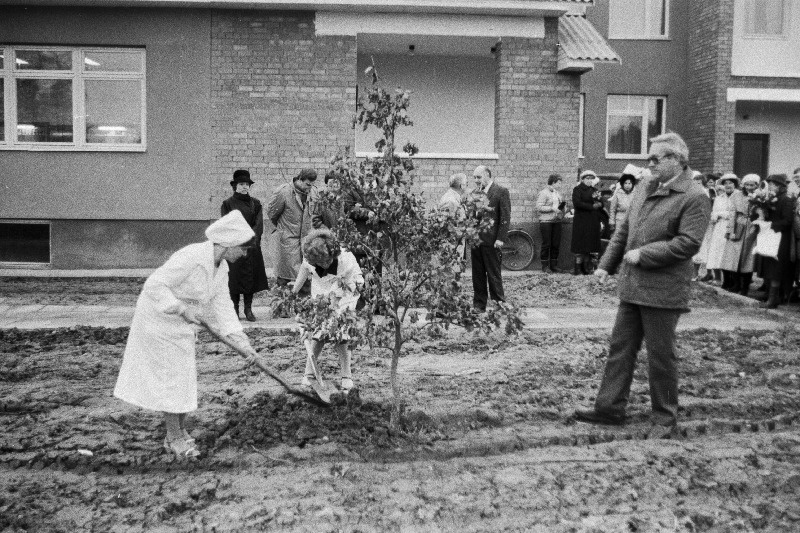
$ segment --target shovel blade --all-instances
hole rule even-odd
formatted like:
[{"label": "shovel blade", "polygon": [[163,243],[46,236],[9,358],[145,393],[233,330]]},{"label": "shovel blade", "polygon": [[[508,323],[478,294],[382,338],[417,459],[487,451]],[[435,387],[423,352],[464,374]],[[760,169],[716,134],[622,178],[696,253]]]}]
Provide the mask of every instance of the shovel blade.
[{"label": "shovel blade", "polygon": [[322,402],[326,404],[331,404],[331,395],[337,391],[326,384],[318,381],[314,380],[311,385],[313,390]]}]

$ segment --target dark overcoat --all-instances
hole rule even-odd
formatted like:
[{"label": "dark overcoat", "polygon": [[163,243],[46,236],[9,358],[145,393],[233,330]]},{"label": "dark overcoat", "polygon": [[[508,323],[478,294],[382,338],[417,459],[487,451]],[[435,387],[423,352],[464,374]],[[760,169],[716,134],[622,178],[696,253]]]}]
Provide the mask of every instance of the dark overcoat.
[{"label": "dark overcoat", "polygon": [[601,208],[595,210],[594,203],[600,201],[592,198],[597,189],[581,182],[572,191],[572,201],[575,211],[573,222],[571,245],[571,253],[581,254],[597,253],[601,251]]},{"label": "dark overcoat", "polygon": [[765,209],[765,220],[770,221],[772,230],[781,234],[781,241],[779,247],[777,259],[765,257],[761,257],[758,272],[759,277],[780,282],[786,290],[791,287],[793,279],[793,263],[791,255],[792,242],[792,229],[795,203],[795,199],[783,193],[778,196],[775,205]]},{"label": "dark overcoat", "polygon": [[255,233],[255,246],[249,249],[246,256],[233,263],[229,262],[229,289],[232,294],[252,294],[269,288],[262,251],[260,245],[264,226],[262,205],[258,200],[247,195],[236,193],[222,202],[221,215],[223,216],[234,210],[239,210]]},{"label": "dark overcoat", "polygon": [[[694,272],[692,258],[698,252],[710,219],[710,207],[704,188],[692,180],[692,170],[687,167],[669,186],[660,188],[657,179],[651,178],[635,187],[627,216],[614,233],[599,263],[599,268],[613,274],[619,269],[618,289],[620,301],[638,305],[687,311],[691,293],[691,279]],[[640,250],[640,261],[636,266],[622,260],[626,252],[635,249]]]}]

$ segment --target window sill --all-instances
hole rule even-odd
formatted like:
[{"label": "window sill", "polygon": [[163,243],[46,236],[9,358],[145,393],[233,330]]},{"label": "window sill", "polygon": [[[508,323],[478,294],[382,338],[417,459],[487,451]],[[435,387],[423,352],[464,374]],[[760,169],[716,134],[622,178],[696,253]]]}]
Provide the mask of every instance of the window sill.
[{"label": "window sill", "polygon": [[[412,159],[450,159],[473,160],[499,160],[499,155],[495,153],[423,153],[421,152],[414,155]],[[361,158],[374,158],[383,156],[380,152],[356,152],[356,157]],[[396,154],[402,158],[408,158],[409,156],[404,153],[398,153]]]},{"label": "window sill", "polygon": [[764,41],[787,41],[790,37],[786,34],[741,34],[740,36],[743,40]]},{"label": "window sill", "polygon": [[19,262],[0,261],[0,268],[7,269],[31,269],[44,270],[52,268],[50,263]]},{"label": "window sill", "polygon": [[625,159],[640,160],[648,160],[648,154],[610,154],[606,153],[605,156],[606,159],[619,160]]},{"label": "window sill", "polygon": [[0,144],[0,151],[17,151],[50,152],[54,151],[59,152],[146,152],[146,145],[100,145],[96,146],[86,145],[80,146],[60,144],[43,145],[35,144],[18,144],[12,145],[4,144]]},{"label": "window sill", "polygon": [[609,36],[609,40],[634,41],[672,41],[671,37],[667,36],[644,36],[639,35],[635,36],[623,37],[621,36],[617,37],[613,37]]}]

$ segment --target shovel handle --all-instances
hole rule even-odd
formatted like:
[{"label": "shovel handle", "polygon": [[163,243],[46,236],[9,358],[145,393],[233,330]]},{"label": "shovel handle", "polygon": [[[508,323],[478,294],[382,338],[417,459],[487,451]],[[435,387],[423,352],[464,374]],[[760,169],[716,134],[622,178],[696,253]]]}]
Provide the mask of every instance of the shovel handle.
[{"label": "shovel handle", "polygon": [[[203,320],[200,320],[200,324],[213,336],[218,340],[232,349],[245,359],[249,359],[250,355],[238,345],[227,338],[209,324]],[[291,392],[294,392],[294,388],[279,374],[268,366],[264,365],[261,361],[255,360],[254,363],[258,368],[280,383],[285,388]]]}]

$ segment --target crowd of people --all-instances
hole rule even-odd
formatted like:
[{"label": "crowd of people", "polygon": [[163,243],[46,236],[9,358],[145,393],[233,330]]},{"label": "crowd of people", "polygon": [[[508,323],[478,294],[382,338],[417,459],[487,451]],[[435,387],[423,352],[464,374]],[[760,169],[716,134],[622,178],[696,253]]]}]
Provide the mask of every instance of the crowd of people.
[{"label": "crowd of people", "polygon": [[[765,306],[772,309],[796,294],[800,245],[800,168],[795,169],[791,183],[786,175],[704,175],[689,168],[687,144],[676,134],[670,133],[653,138],[647,168],[626,165],[606,205],[595,171],[583,171],[571,193],[572,212],[568,214],[562,175],[552,174],[535,201],[541,237],[541,270],[558,274],[563,222],[572,217],[573,275],[593,274],[604,280],[610,274],[619,273],[620,305],[610,344],[610,352],[594,408],[576,411],[577,419],[592,423],[622,423],[637,353],[643,342],[647,342],[654,427],[663,434],[673,432],[677,421],[677,369],[674,339],[679,315],[687,310],[691,281],[706,281],[747,296],[755,275],[764,280]],[[264,208],[250,193],[254,182],[246,169],[238,169],[231,180],[232,195],[221,204],[221,218],[206,229],[207,241],[181,248],[148,278],[139,298],[114,395],[136,406],[164,413],[166,429],[164,448],[181,457],[196,457],[199,453],[186,429],[185,414],[197,408],[195,353],[196,326],[211,328],[226,337],[252,359],[256,357],[239,319],[241,297],[245,320],[256,321],[252,306],[254,294],[269,288],[261,246],[264,229]],[[365,271],[380,272],[380,251],[341,247],[333,232],[346,216],[363,236],[381,224],[359,190],[342,190],[335,171],[325,175],[325,190],[340,200],[332,204],[320,201],[316,170],[306,168],[271,194],[265,213],[275,230],[277,249],[274,265],[277,286],[290,286],[293,293],[330,298],[334,315],[361,308]],[[495,181],[490,168],[482,164],[473,170],[474,188],[469,192],[467,174],[454,174],[436,209],[462,217],[467,197],[485,208],[482,215],[491,222],[470,249],[474,311],[484,313],[490,300],[505,302],[501,269],[502,252],[511,222],[510,191]],[[317,359],[329,340],[339,355],[341,390],[346,393],[354,386],[351,367],[352,347],[345,338],[333,338],[318,331],[303,331],[307,357],[302,386],[318,378]]]}]

